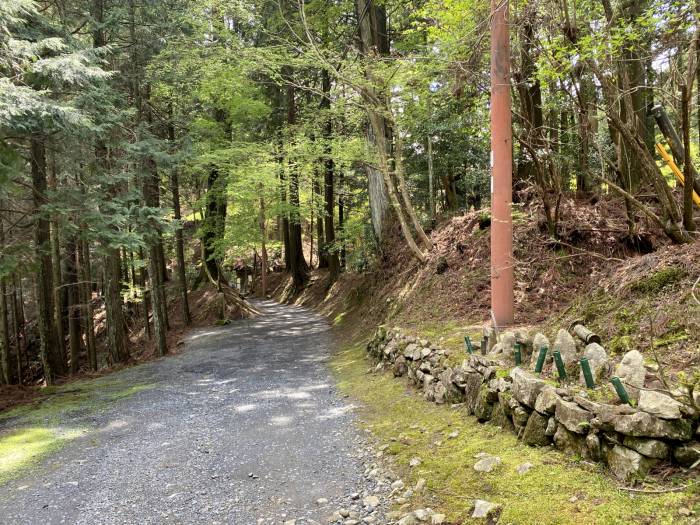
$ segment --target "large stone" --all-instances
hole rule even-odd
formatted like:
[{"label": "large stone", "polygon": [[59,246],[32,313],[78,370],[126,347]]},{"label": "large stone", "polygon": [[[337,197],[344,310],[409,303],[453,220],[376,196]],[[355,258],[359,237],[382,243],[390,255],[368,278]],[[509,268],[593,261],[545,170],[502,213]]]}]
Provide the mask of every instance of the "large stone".
[{"label": "large stone", "polygon": [[491,417],[490,423],[495,426],[501,427],[505,431],[515,432],[515,429],[513,423],[509,416],[505,414],[503,404],[500,402],[494,405]]},{"label": "large stone", "polygon": [[691,439],[693,430],[691,421],[683,419],[677,420],[667,420],[655,417],[645,412],[637,412],[630,415],[621,415],[615,418],[613,422],[613,427],[615,431],[629,436],[642,437],[662,438],[683,441],[687,441]]},{"label": "large stone", "polygon": [[512,388],[513,396],[520,402],[534,409],[535,401],[546,384],[544,381],[532,375],[522,368],[514,368],[509,375],[513,381]]},{"label": "large stone", "polygon": [[591,433],[586,436],[586,446],[590,455],[591,459],[598,462],[601,458],[601,441],[599,435],[594,433]]},{"label": "large stone", "polygon": [[558,399],[556,404],[555,417],[559,423],[563,425],[567,430],[581,434],[586,434],[590,428],[590,422],[593,417],[592,413],[582,408],[577,403],[565,401],[562,399]]},{"label": "large stone", "polygon": [[553,438],[554,444],[561,450],[569,454],[583,457],[587,457],[588,453],[586,442],[584,437],[576,433],[568,431],[563,425],[559,424]]},{"label": "large stone", "polygon": [[638,409],[664,419],[678,419],[682,418],[681,409],[682,404],[669,396],[659,392],[642,390],[639,395]]},{"label": "large stone", "polygon": [[[605,377],[608,373],[609,363],[609,359],[607,353],[603,347],[596,343],[591,343],[586,346],[582,356],[587,358],[592,372],[593,378],[596,383],[599,383],[601,378]],[[582,384],[586,384],[581,371],[580,376],[580,380]]]},{"label": "large stone", "polygon": [[513,415],[512,415],[514,426],[515,424],[516,429],[520,429],[525,427],[530,417],[530,413],[521,406],[516,406],[513,410]]},{"label": "large stone", "polygon": [[447,392],[446,388],[442,382],[438,381],[433,388],[433,392],[434,402],[438,404],[444,404],[446,400]]},{"label": "large stone", "polygon": [[397,357],[392,368],[392,370],[394,377],[400,377],[406,374],[407,370],[406,359],[402,354],[401,356]]},{"label": "large stone", "polygon": [[529,445],[536,446],[546,446],[550,444],[550,440],[546,433],[548,422],[548,418],[535,411],[533,411],[530,415],[522,435],[523,442]]},{"label": "large stone", "polygon": [[606,451],[606,461],[613,475],[619,479],[624,480],[643,478],[654,464],[656,460],[644,456],[633,450],[623,446],[616,445]]},{"label": "large stone", "polygon": [[458,403],[464,401],[464,394],[455,381],[455,372],[452,368],[447,368],[439,375],[439,382],[443,385],[445,392],[444,400],[448,403]]},{"label": "large stone", "polygon": [[473,414],[475,406],[479,397],[479,394],[483,380],[483,376],[475,371],[470,373],[466,373],[465,378],[465,386],[464,390],[465,400],[465,405],[469,414]]},{"label": "large stone", "polygon": [[700,442],[692,442],[676,447],[673,452],[673,457],[676,462],[687,468],[693,466],[696,462],[700,461]]},{"label": "large stone", "polygon": [[[533,348],[533,352],[531,358],[531,366],[534,370],[539,353],[541,347],[548,347],[551,351],[550,343],[549,339],[545,335],[541,333],[536,333],[533,338],[532,342]],[[551,359],[551,354],[548,354],[548,359]]]},{"label": "large stone", "polygon": [[560,329],[557,334],[555,341],[552,348],[552,352],[559,351],[566,368],[576,363],[578,359],[575,340],[567,330]]},{"label": "large stone", "polygon": [[656,439],[635,437],[631,436],[625,436],[623,442],[624,446],[634,450],[647,457],[659,459],[664,459],[668,457],[669,453],[669,446],[664,442]]},{"label": "large stone", "polygon": [[490,420],[492,416],[493,408],[493,393],[489,391],[485,385],[480,391],[475,404],[473,412],[478,421],[483,422]]},{"label": "large stone", "polygon": [[554,387],[550,385],[545,385],[536,400],[534,409],[542,414],[554,414],[556,408],[556,404],[560,397],[558,396]]},{"label": "large stone", "polygon": [[418,346],[414,343],[409,343],[404,349],[403,354],[406,359],[413,359],[415,354],[413,353],[418,352],[417,356],[420,356],[420,350]]},{"label": "large stone", "polygon": [[626,353],[621,361],[616,367],[615,374],[623,383],[630,397],[636,401],[639,397],[640,388],[644,386],[646,371],[642,354],[638,350],[633,350]]}]

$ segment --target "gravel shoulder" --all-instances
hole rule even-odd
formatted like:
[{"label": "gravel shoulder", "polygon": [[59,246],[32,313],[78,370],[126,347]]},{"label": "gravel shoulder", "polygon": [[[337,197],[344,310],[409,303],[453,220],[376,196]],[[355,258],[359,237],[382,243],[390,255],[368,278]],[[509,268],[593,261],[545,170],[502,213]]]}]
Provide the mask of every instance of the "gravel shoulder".
[{"label": "gravel shoulder", "polygon": [[356,509],[350,518],[372,515],[370,520],[381,524],[380,509],[363,508],[362,497],[384,490],[366,475],[373,456],[362,433],[355,426],[352,408],[337,391],[327,365],[330,352],[329,326],[323,318],[301,308],[268,302],[256,303],[265,315],[222,327],[194,331],[187,339],[184,353],[119,372],[109,378],[144,387],[129,397],[116,401],[95,413],[75,411],[51,423],[66,432],[80,428],[81,436],[22,475],[0,486],[0,515],[2,523],[83,523],[98,524],[149,523],[230,523],[239,524],[284,523],[294,519],[298,525],[323,521],[339,509]]}]

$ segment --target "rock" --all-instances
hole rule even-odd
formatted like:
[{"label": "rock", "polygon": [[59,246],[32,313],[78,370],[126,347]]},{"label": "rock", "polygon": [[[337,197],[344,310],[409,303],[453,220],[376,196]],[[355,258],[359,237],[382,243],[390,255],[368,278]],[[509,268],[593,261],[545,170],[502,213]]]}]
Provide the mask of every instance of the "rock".
[{"label": "rock", "polygon": [[500,343],[496,343],[488,353],[489,356],[498,356],[506,353],[507,351],[506,347],[501,343],[499,342]]},{"label": "rock", "polygon": [[587,434],[590,427],[590,422],[594,415],[573,402],[569,402],[559,399],[556,404],[555,417],[560,424],[567,428],[567,430],[581,434]]},{"label": "rock", "polygon": [[643,411],[664,419],[678,419],[682,418],[681,409],[682,404],[669,396],[659,392],[642,390],[639,395],[638,408]]},{"label": "rock", "polygon": [[404,516],[398,521],[398,525],[415,525],[419,522],[418,521],[413,514],[414,513],[411,513]]},{"label": "rock", "polygon": [[591,433],[586,436],[586,446],[590,455],[591,459],[598,461],[601,459],[601,444],[599,436],[597,434]]},{"label": "rock", "polygon": [[571,432],[561,424],[557,424],[557,429],[553,437],[554,444],[561,450],[569,454],[584,457],[588,455],[588,449],[586,445],[584,437],[574,432]]},{"label": "rock", "polygon": [[474,508],[471,517],[477,519],[489,519],[495,522],[501,510],[501,506],[484,500],[475,500],[474,504]]},{"label": "rock", "polygon": [[628,352],[624,355],[622,360],[617,366],[615,370],[615,375],[620,378],[629,394],[630,398],[636,401],[639,397],[639,388],[644,386],[646,371],[642,354],[638,350],[633,350]]},{"label": "rock", "polygon": [[421,357],[422,359],[426,359],[430,357],[432,352],[433,351],[429,348],[422,348],[421,351]]},{"label": "rock", "polygon": [[414,457],[410,460],[409,465],[411,467],[415,467],[419,466],[422,462],[422,460],[418,457]]},{"label": "rock", "polygon": [[477,420],[481,422],[487,421],[491,419],[493,410],[492,395],[485,385],[480,391],[474,407],[473,413]]},{"label": "rock", "polygon": [[563,361],[567,368],[578,361],[578,357],[576,349],[576,343],[574,339],[568,331],[563,329],[560,329],[557,334],[555,341],[552,348],[552,352],[559,351]]},{"label": "rock", "polygon": [[368,507],[375,508],[379,506],[380,501],[378,497],[373,495],[371,495],[363,498],[362,502],[365,507]]},{"label": "rock", "polygon": [[546,446],[550,444],[550,440],[546,433],[548,422],[548,418],[535,411],[533,411],[530,415],[522,435],[523,442],[532,446]]},{"label": "rock", "polygon": [[454,431],[450,433],[447,436],[448,439],[456,439],[459,435],[459,431]]},{"label": "rock", "polygon": [[534,408],[538,413],[551,415],[555,412],[557,400],[561,398],[556,393],[556,389],[550,385],[545,385],[542,389],[541,393],[538,396],[535,403]]},{"label": "rock", "polygon": [[687,468],[692,467],[696,462],[700,461],[700,442],[696,441],[685,444],[676,447],[673,452],[673,459],[679,464]]},{"label": "rock", "polygon": [[545,431],[545,435],[549,437],[553,437],[556,431],[557,427],[557,423],[555,418],[551,416],[548,420],[547,427]]},{"label": "rock", "polygon": [[402,355],[397,357],[393,365],[392,370],[394,377],[400,377],[406,374],[407,370],[406,358]]},{"label": "rock", "polygon": [[296,525],[297,521],[296,519],[292,519],[290,520],[286,520],[284,523],[284,525]]},{"label": "rock", "polygon": [[537,378],[521,368],[514,368],[509,375],[513,381],[511,389],[514,397],[520,402],[534,409],[535,401],[546,384],[543,380]]},{"label": "rock", "polygon": [[483,376],[476,372],[466,373],[465,380],[465,386],[464,390],[465,394],[465,404],[469,414],[473,414],[475,405],[476,405],[483,380]]},{"label": "rock", "polygon": [[[532,346],[533,344],[533,351],[531,357],[531,367],[534,371],[540,350],[541,347],[545,346],[550,349],[550,343],[547,337],[540,333],[536,333],[533,339]],[[551,351],[548,355],[546,360],[551,360]]]},{"label": "rock", "polygon": [[422,478],[420,478],[417,482],[413,490],[417,493],[421,492],[425,489],[426,485],[426,480]]},{"label": "rock", "polygon": [[446,518],[447,517],[443,514],[433,514],[431,517],[430,521],[431,525],[441,525],[445,522]]},{"label": "rock", "polygon": [[530,471],[534,466],[532,463],[527,462],[520,465],[516,468],[516,472],[520,475],[523,475]]},{"label": "rock", "polygon": [[434,386],[433,390],[433,394],[434,402],[438,404],[444,404],[446,399],[447,394],[447,390],[445,386],[442,382],[437,382]]},{"label": "rock", "polygon": [[621,415],[615,418],[612,423],[614,430],[622,434],[637,437],[645,437],[662,438],[681,441],[686,441],[691,439],[693,430],[691,421],[686,419],[672,420],[667,420],[655,417],[645,412],[635,412],[634,414],[628,415]]},{"label": "rock", "polygon": [[414,343],[410,343],[404,348],[403,355],[406,359],[410,359],[412,360],[414,356],[414,353],[418,351],[418,355],[420,355],[418,346]]},{"label": "rock", "polygon": [[431,509],[416,509],[413,513],[417,520],[421,522],[426,522],[432,516],[433,512]]},{"label": "rock", "polygon": [[405,487],[405,485],[403,481],[401,480],[395,480],[391,485],[391,489],[394,490],[403,490]]},{"label": "rock", "polygon": [[647,457],[659,459],[666,459],[669,455],[669,447],[665,442],[655,439],[625,436],[623,442],[624,446],[634,450]]},{"label": "rock", "polygon": [[516,428],[524,428],[526,425],[530,417],[530,413],[521,406],[517,406],[517,407],[513,409],[513,422]]},{"label": "rock", "polygon": [[646,457],[631,449],[618,445],[617,444],[606,452],[606,460],[609,467],[614,476],[621,480],[627,480],[639,478],[643,478],[648,472],[655,462],[655,460]]},{"label": "rock", "polygon": [[492,471],[501,464],[501,459],[499,457],[486,454],[474,464],[474,470],[478,472],[483,472],[487,473]]},{"label": "rock", "polygon": [[[586,346],[582,356],[587,358],[592,372],[593,378],[596,383],[599,383],[601,378],[606,376],[608,372],[609,362],[609,358],[604,348],[600,345],[596,343],[591,343]],[[585,385],[585,382],[582,371],[580,374],[580,382]]]},{"label": "rock", "polygon": [[316,500],[317,505],[325,505],[328,503],[328,499],[326,498],[320,498]]},{"label": "rock", "polygon": [[515,431],[514,426],[512,421],[510,417],[505,414],[502,403],[498,403],[494,405],[492,412],[490,423],[495,426],[500,427],[505,431]]}]

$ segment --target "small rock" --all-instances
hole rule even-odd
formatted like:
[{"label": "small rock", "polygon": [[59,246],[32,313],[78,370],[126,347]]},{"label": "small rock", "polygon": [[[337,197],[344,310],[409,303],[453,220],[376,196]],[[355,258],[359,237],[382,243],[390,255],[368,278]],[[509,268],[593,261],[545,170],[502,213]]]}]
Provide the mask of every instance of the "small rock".
[{"label": "small rock", "polygon": [[516,470],[519,475],[523,475],[530,471],[534,466],[532,463],[527,462],[520,465],[516,468]]},{"label": "small rock", "polygon": [[614,447],[607,452],[606,457],[609,468],[615,477],[622,480],[627,480],[637,478],[643,478],[647,473],[656,460],[648,458],[631,449],[616,444]]},{"label": "small rock", "polygon": [[[607,353],[603,347],[596,343],[586,345],[583,356],[587,358],[590,366],[594,381],[597,383],[608,372],[609,360]],[[583,374],[581,371],[580,376],[581,383],[585,385],[585,381],[583,378]]]},{"label": "small rock", "polygon": [[326,498],[320,498],[316,500],[317,505],[324,505],[328,503],[328,499]]},{"label": "small rock", "polygon": [[487,454],[480,459],[475,463],[473,468],[478,472],[482,472],[487,473],[491,472],[502,463],[500,457],[492,456]]},{"label": "small rock", "polygon": [[421,492],[425,489],[426,485],[426,480],[422,478],[420,478],[417,482],[414,488],[415,493],[419,493]]},{"label": "small rock", "polygon": [[401,480],[396,480],[398,481],[394,481],[391,485],[391,489],[394,490],[400,490],[404,489],[405,485],[403,481]]},{"label": "small rock", "polygon": [[638,400],[640,392],[639,388],[644,386],[646,371],[642,354],[638,350],[633,350],[628,352],[624,355],[622,361],[616,366],[615,374],[623,383],[630,396],[634,400]]},{"label": "small rock", "polygon": [[433,511],[430,509],[418,509],[414,511],[414,517],[421,522],[427,522],[431,515],[432,517]]},{"label": "small rock", "polygon": [[555,341],[552,348],[552,352],[557,351],[561,354],[562,360],[567,367],[577,362],[578,358],[576,348],[576,343],[574,339],[568,331],[563,329],[560,329],[557,334]]},{"label": "small rock", "polygon": [[441,525],[445,522],[446,518],[447,517],[443,514],[433,514],[430,521],[431,525]]},{"label": "small rock", "polygon": [[418,522],[413,513],[409,513],[401,518],[398,522],[398,525],[416,525]]},{"label": "small rock", "polygon": [[419,457],[414,457],[410,460],[409,465],[411,467],[416,467],[420,465],[421,465],[422,461]]},{"label": "small rock", "polygon": [[378,497],[373,495],[363,498],[363,505],[366,507],[370,507],[375,508],[379,506],[380,501]]},{"label": "small rock", "polygon": [[471,517],[478,519],[493,518],[500,514],[501,506],[484,500],[475,500],[474,505],[474,509]]}]

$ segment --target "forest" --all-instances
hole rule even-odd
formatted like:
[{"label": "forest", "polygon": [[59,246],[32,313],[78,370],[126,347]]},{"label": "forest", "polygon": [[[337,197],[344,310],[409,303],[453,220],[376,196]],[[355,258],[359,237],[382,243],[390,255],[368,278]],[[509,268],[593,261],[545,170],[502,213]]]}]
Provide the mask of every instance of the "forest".
[{"label": "forest", "polygon": [[[344,318],[335,301],[367,305],[352,318],[363,327],[394,319],[410,325],[454,318],[489,324],[488,232],[492,225],[491,134],[492,10],[504,6],[508,14],[512,161],[512,220],[515,228],[516,322],[530,326],[572,319],[572,307],[613,341],[612,352],[622,355],[638,334],[653,354],[656,345],[669,353],[654,359],[666,392],[665,368],[692,401],[694,384],[700,389],[700,257],[697,249],[700,197],[700,1],[653,0],[0,0],[0,409],[33,400],[43,388],[94,377],[180,351],[181,338],[191,330],[261,315],[261,299],[332,301],[333,324]],[[662,280],[626,288],[650,300],[638,311],[624,301],[604,311],[606,294],[634,274]],[[658,302],[654,294],[681,282],[682,293]],[[678,274],[656,274],[658,261],[677,261]]]}]

